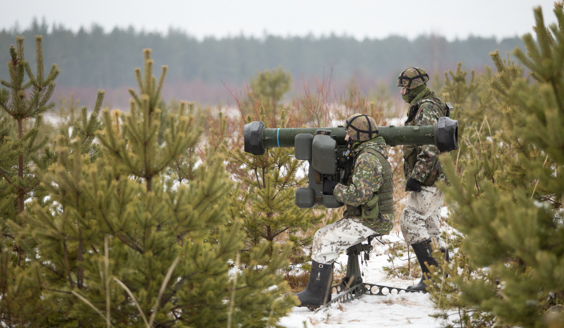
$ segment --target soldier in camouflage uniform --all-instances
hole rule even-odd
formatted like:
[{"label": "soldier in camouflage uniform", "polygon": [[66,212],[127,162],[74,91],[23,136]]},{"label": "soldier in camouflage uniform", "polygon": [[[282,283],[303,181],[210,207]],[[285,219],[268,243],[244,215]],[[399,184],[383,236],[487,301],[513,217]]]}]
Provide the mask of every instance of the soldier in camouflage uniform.
[{"label": "soldier in camouflage uniform", "polygon": [[394,220],[393,211],[393,194],[392,171],[387,159],[388,155],[384,139],[378,136],[377,125],[373,118],[362,114],[354,114],[346,120],[346,140],[351,150],[351,156],[355,159],[354,168],[347,184],[335,183],[328,192],[333,194],[338,201],[343,203],[347,206],[343,219],[319,229],[314,236],[312,252],[312,270],[306,290],[297,294],[302,306],[317,307],[330,300],[330,288],[333,264],[340,252],[344,251],[349,247],[363,242],[370,236],[388,234],[392,228]]},{"label": "soldier in camouflage uniform", "polygon": [[[406,191],[410,191],[409,199],[399,221],[403,235],[407,244],[411,245],[416,255],[424,275],[416,286],[410,286],[407,288],[426,292],[425,275],[430,272],[425,263],[429,265],[437,265],[437,261],[431,256],[433,239],[448,259],[448,254],[440,237],[440,212],[443,202],[443,196],[441,192],[435,185],[436,181],[445,179],[438,157],[440,153],[436,145],[425,145],[421,146],[409,145],[403,145],[404,161],[404,172],[406,180]],[[440,117],[448,115],[444,103],[425,85],[430,78],[422,68],[412,67],[403,71],[398,78],[397,86],[402,88],[401,93],[403,100],[409,103],[408,118],[404,126],[427,125],[435,125]]]}]

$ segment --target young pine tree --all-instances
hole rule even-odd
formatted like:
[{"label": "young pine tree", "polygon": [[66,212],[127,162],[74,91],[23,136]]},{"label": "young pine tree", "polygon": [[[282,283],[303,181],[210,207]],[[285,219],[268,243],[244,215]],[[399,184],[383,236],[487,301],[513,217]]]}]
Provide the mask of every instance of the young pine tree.
[{"label": "young pine tree", "polygon": [[[244,153],[241,143],[238,147],[225,148],[230,158],[230,169],[235,175],[239,183],[238,192],[232,195],[235,200],[230,211],[234,217],[242,218],[247,236],[247,248],[252,247],[266,241],[271,244],[288,240],[293,242],[296,252],[300,254],[302,246],[308,246],[313,239],[308,230],[320,223],[325,214],[315,214],[312,210],[300,209],[295,206],[295,189],[308,183],[306,178],[301,171],[303,163],[293,157],[293,149],[284,148],[268,149],[264,155],[257,156]],[[277,127],[286,128],[286,110],[281,111],[279,115],[273,116],[274,112],[270,111],[268,118],[266,109],[280,100],[283,94],[275,93],[265,93],[253,103],[252,113],[255,120],[261,120],[267,125],[272,121],[278,122]],[[251,83],[257,90],[287,90],[285,79],[280,78],[282,71],[280,69],[271,74],[259,74]],[[238,101],[241,114],[248,112]],[[297,262],[303,262],[304,258],[298,255]],[[250,123],[251,115],[249,115],[246,122],[241,119],[241,122]],[[240,130],[244,127],[241,123]]]},{"label": "young pine tree", "polygon": [[[56,220],[38,220],[37,216],[45,219],[45,208],[56,213],[63,205],[63,212],[69,201],[72,202],[75,191],[70,191],[57,198],[51,191],[54,182],[45,177],[45,173],[48,169],[42,170],[40,165],[32,171],[38,181],[43,182],[33,193],[41,192],[42,197],[35,195],[34,199],[21,215],[21,224],[11,221],[7,226],[22,249],[26,265],[21,267],[14,266],[6,249],[0,254],[0,295],[0,313],[4,324],[13,327],[29,325],[59,325],[67,321],[68,317],[49,306],[50,294],[40,292],[60,287],[60,279],[66,273],[70,275],[69,258],[74,259],[77,263],[71,262],[77,288],[84,288],[83,254],[86,253],[82,229],[79,225],[73,225],[71,238],[75,238],[76,247],[69,251],[63,243],[64,260],[57,255],[58,246],[53,240],[60,240],[61,235],[54,235],[53,226],[57,224]],[[104,92],[99,90],[94,112],[89,117],[85,107],[73,126],[62,124],[61,135],[54,141],[56,152],[48,154],[51,161],[60,162],[67,162],[68,155],[60,149],[66,149],[71,153],[81,156],[89,163],[94,162],[98,156],[98,146],[93,143],[95,132],[101,128],[97,116],[101,108]],[[62,185],[68,184],[68,181],[58,181]],[[62,304],[56,304],[55,308],[60,308]],[[64,262],[67,266],[57,266]],[[65,215],[65,221],[70,219]]]},{"label": "young pine tree", "polygon": [[[7,162],[0,172],[5,180],[15,189],[17,196],[17,214],[24,212],[24,202],[31,191],[37,186],[38,182],[33,175],[28,172],[33,163],[40,163],[37,153],[46,143],[46,139],[36,144],[37,129],[41,122],[41,114],[54,107],[54,103],[48,102],[55,88],[54,80],[60,72],[54,63],[49,73],[46,77],[43,64],[42,41],[42,36],[35,36],[37,65],[36,74],[32,72],[29,64],[25,59],[24,55],[23,38],[16,38],[17,48],[10,47],[10,53],[11,59],[8,63],[10,75],[10,82],[1,79],[0,83],[8,89],[0,89],[0,107],[16,122],[17,130],[16,138],[21,144],[21,151],[13,152],[4,155]],[[35,129],[24,131],[26,120],[36,119]],[[26,75],[29,80],[25,82]],[[13,164],[8,160],[12,159]]]},{"label": "young pine tree", "polygon": [[[242,191],[238,196],[240,200],[233,203],[234,211],[238,217],[242,217],[247,235],[247,247],[251,247],[265,240],[270,243],[287,239],[299,248],[309,245],[312,241],[311,236],[305,232],[320,223],[325,214],[316,214],[311,210],[295,207],[295,189],[307,184],[307,177],[299,175],[303,163],[293,157],[293,150],[284,148],[268,149],[264,155],[252,155],[245,153],[241,149],[229,151],[231,162],[235,167],[245,167],[244,175],[238,177],[241,181],[240,187]],[[284,128],[285,124],[284,110],[279,127]]]},{"label": "young pine tree", "polygon": [[291,89],[292,77],[290,73],[279,67],[278,69],[266,70],[262,72],[257,72],[251,81],[245,93],[245,97],[241,101],[237,100],[239,108],[244,116],[251,115],[254,111],[256,114],[256,109],[260,107],[264,107],[266,119],[271,126],[275,126],[280,114],[280,110],[281,106],[280,102],[285,94]]},{"label": "young pine tree", "polygon": [[[449,153],[457,176],[464,175],[473,175],[467,172],[481,172],[477,180],[489,179],[499,168],[499,160],[496,155],[499,150],[500,141],[496,135],[502,128],[502,124],[498,122],[503,118],[497,106],[499,100],[492,90],[488,82],[491,78],[491,70],[486,66],[486,73],[475,76],[472,72],[471,79],[467,78],[468,72],[463,70],[459,62],[456,71],[445,72],[445,83],[440,93],[445,101],[450,101],[455,110],[449,115],[459,121],[459,150]],[[457,233],[449,233],[443,232],[443,238],[446,242],[451,255],[451,262],[447,265],[444,258],[437,248],[434,254],[440,266],[433,271],[433,280],[428,290],[434,303],[439,312],[432,316],[439,318],[448,319],[447,327],[457,326],[468,327],[488,327],[495,323],[495,316],[488,312],[477,309],[464,303],[460,296],[460,287],[472,280],[492,280],[489,270],[482,270],[472,263],[467,255],[460,247],[465,235]],[[452,226],[458,229],[455,213],[447,221]],[[510,151],[507,147],[501,150]],[[454,317],[451,310],[455,310]]]},{"label": "young pine tree", "polygon": [[42,198],[42,193],[39,187],[39,180],[31,170],[35,166],[44,169],[51,161],[49,149],[42,150],[48,141],[47,136],[37,143],[37,139],[42,120],[42,114],[55,106],[49,100],[55,88],[55,79],[60,72],[54,63],[51,68],[49,74],[45,75],[43,61],[42,36],[35,36],[36,52],[36,73],[34,74],[24,55],[23,37],[16,37],[16,47],[10,46],[10,60],[8,64],[10,77],[9,81],[1,79],[0,82],[5,88],[0,89],[0,110],[5,113],[0,144],[2,148],[0,155],[0,182],[2,198],[0,202],[0,227],[2,231],[0,248],[10,247],[17,253],[16,262],[18,266],[23,265],[24,255],[21,248],[15,242],[15,232],[8,226],[8,222],[12,222],[22,225],[19,215],[25,210],[25,201],[31,197]]},{"label": "young pine tree", "polygon": [[[562,307],[564,300],[564,249],[562,245],[564,234],[562,215],[564,188],[564,100],[564,68],[564,15],[562,3],[556,3],[554,12],[558,23],[546,28],[540,7],[534,10],[536,22],[536,41],[529,33],[523,37],[528,54],[517,48],[513,54],[528,68],[534,81],[529,81],[518,74],[521,70],[508,61],[502,61],[497,53],[491,54],[498,72],[490,85],[498,100],[497,108],[503,115],[503,127],[492,140],[490,148],[497,151],[490,154],[473,150],[462,180],[455,175],[453,161],[446,156],[442,158],[452,186],[446,191],[448,203],[453,204],[453,223],[466,237],[460,245],[470,264],[477,269],[488,268],[479,275],[469,275],[464,279],[453,280],[457,290],[456,297],[459,303],[467,309],[490,314],[490,322],[497,326],[512,325],[523,327],[564,327]],[[494,172],[479,168],[483,160],[489,155],[500,164]],[[476,324],[476,318],[467,317],[466,325]]]},{"label": "young pine tree", "polygon": [[[25,214],[26,227],[19,231],[19,241],[26,250],[37,249],[37,257],[30,259],[29,269],[9,279],[10,302],[21,307],[10,311],[18,315],[11,321],[34,326],[70,326],[93,327],[104,326],[173,327],[225,327],[229,321],[233,326],[262,327],[274,324],[295,305],[293,299],[280,297],[288,288],[277,271],[287,265],[286,257],[291,249],[274,249],[283,256],[273,258],[266,253],[270,245],[264,244],[250,250],[248,266],[229,273],[242,248],[244,236],[238,222],[229,222],[227,195],[233,186],[226,174],[221,159],[203,163],[196,177],[187,184],[179,184],[164,173],[177,156],[198,143],[200,135],[192,117],[185,115],[186,103],[168,117],[169,128],[163,134],[163,142],[159,144],[158,133],[161,119],[159,90],[164,80],[163,73],[158,84],[152,73],[150,50],[144,50],[145,78],[141,79],[141,70],[136,70],[141,94],[132,93],[131,112],[115,117],[107,109],[103,111],[103,129],[95,134],[101,142],[102,155],[92,160],[91,151],[78,151],[92,133],[80,134],[66,143],[64,134],[58,137],[57,160],[40,178],[52,201],[47,207],[32,202],[30,212]],[[35,237],[35,244],[27,242]]]}]

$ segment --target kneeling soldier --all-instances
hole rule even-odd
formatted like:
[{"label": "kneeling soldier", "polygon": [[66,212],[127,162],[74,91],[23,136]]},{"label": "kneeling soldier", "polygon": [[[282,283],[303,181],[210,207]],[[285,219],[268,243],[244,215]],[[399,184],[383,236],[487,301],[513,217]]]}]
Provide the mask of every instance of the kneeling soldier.
[{"label": "kneeling soldier", "polygon": [[394,220],[393,209],[393,187],[391,166],[387,160],[388,154],[384,139],[378,136],[378,128],[374,119],[364,114],[354,114],[346,120],[346,140],[355,161],[353,171],[346,186],[338,182],[331,191],[336,199],[347,206],[342,219],[318,230],[314,236],[312,252],[312,266],[309,281],[305,290],[297,294],[302,306],[306,306],[311,308],[318,307],[328,302],[331,298],[330,288],[332,280],[333,263],[341,252],[352,246],[363,242],[370,236],[377,234],[388,234],[392,228]]}]

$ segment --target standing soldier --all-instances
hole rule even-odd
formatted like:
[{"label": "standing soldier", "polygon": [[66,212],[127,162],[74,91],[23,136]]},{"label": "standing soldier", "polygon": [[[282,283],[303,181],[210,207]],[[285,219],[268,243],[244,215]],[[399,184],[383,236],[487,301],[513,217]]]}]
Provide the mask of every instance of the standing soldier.
[{"label": "standing soldier", "polygon": [[392,170],[387,159],[388,155],[386,145],[383,137],[378,137],[378,127],[373,118],[363,114],[355,114],[346,119],[346,135],[345,139],[355,161],[353,171],[346,185],[339,183],[323,190],[328,194],[333,194],[337,200],[347,205],[342,219],[318,230],[314,237],[312,252],[312,267],[308,284],[305,290],[297,294],[302,306],[313,308],[321,306],[331,299],[330,292],[330,287],[332,279],[333,263],[341,252],[352,246],[363,242],[370,236],[377,234],[388,234],[393,226],[393,193]]},{"label": "standing soldier", "polygon": [[[438,265],[437,261],[432,256],[432,240],[441,247],[448,262],[448,254],[440,237],[440,211],[443,204],[443,196],[441,192],[435,185],[436,181],[442,180],[446,178],[441,169],[440,163],[438,159],[439,151],[435,145],[425,145],[421,146],[409,145],[403,145],[404,173],[407,180],[405,190],[410,192],[406,206],[401,216],[400,225],[406,243],[412,246],[422,270],[422,277],[418,284],[407,288],[419,291],[426,291],[425,276],[430,273],[427,265]],[[426,85],[430,77],[422,68],[410,67],[402,72],[398,78],[397,86],[402,88],[401,93],[403,100],[409,104],[408,116],[405,126],[426,125],[435,125],[440,117],[448,115],[445,105]]]}]

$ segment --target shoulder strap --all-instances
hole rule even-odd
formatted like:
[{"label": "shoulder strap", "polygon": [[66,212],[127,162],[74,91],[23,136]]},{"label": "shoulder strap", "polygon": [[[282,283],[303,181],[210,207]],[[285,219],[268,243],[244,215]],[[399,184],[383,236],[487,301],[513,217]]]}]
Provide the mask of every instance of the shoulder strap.
[{"label": "shoulder strap", "polygon": [[393,213],[393,176],[391,166],[387,160],[385,156],[376,149],[368,147],[365,151],[377,157],[379,161],[383,168],[383,182],[381,186],[378,191],[378,201],[381,214],[386,214]]},{"label": "shoulder strap", "polygon": [[416,103],[409,106],[408,115],[408,117],[406,121],[405,122],[406,125],[414,120],[419,109],[419,102]]}]

